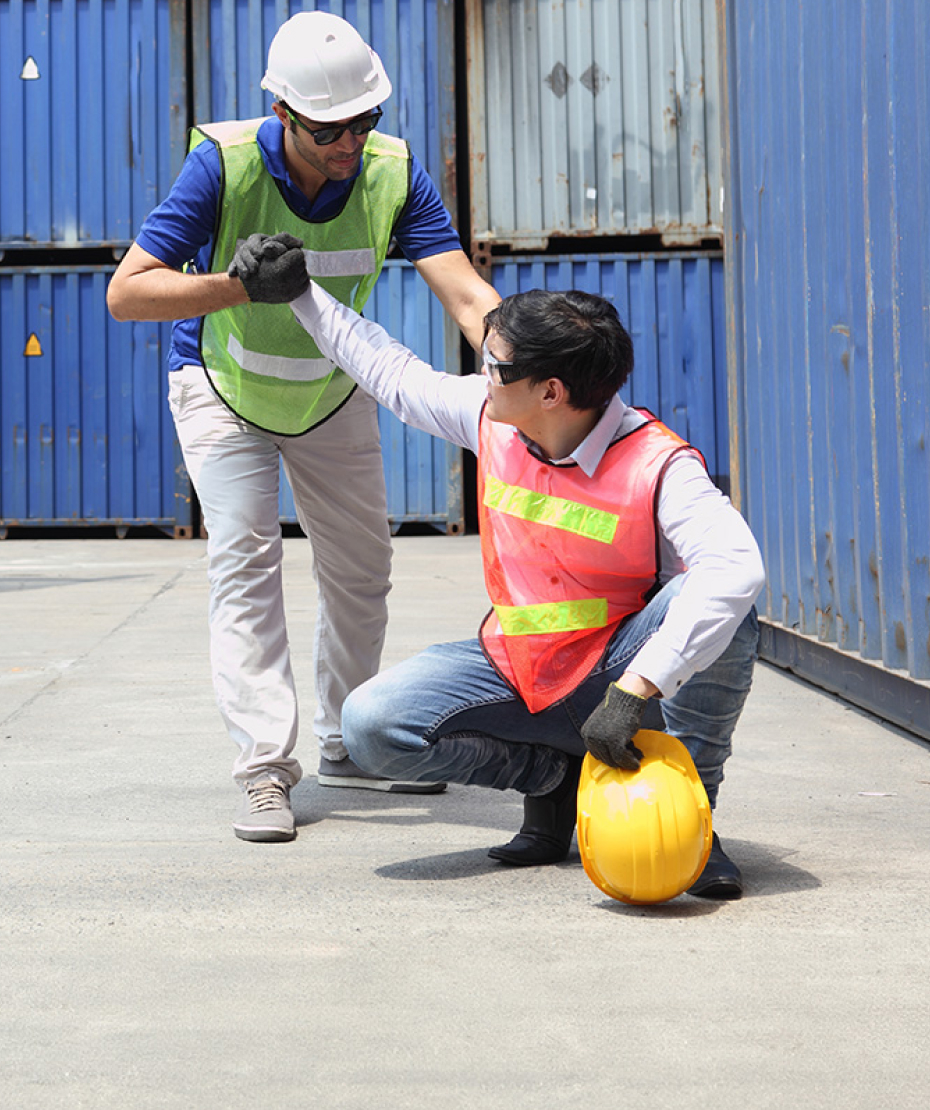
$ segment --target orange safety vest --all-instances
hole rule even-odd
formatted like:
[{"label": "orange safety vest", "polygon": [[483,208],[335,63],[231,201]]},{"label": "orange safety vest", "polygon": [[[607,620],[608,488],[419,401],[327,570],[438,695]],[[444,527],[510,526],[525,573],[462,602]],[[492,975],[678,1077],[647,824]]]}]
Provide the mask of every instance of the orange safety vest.
[{"label": "orange safety vest", "polygon": [[535,714],[571,694],[594,669],[623,619],[641,610],[658,584],[659,559],[656,506],[661,477],[674,454],[694,449],[645,410],[640,410],[648,421],[610,446],[592,478],[576,465],[557,465],[537,459],[510,427],[481,417],[478,474],[479,519],[486,586],[493,606],[478,633],[487,658]]}]

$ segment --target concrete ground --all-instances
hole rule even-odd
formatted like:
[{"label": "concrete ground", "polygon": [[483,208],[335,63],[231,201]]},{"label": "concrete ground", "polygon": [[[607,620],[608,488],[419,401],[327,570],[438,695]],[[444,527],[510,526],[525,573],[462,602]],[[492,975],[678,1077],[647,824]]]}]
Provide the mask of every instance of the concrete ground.
[{"label": "concrete ground", "polygon": [[[279,1107],[546,1110],[550,1108],[923,1108],[930,1097],[930,933],[930,761],[927,745],[778,671],[760,664],[716,814],[716,826],[747,882],[743,901],[715,905],[684,896],[657,907],[629,907],[605,897],[586,877],[576,854],[558,867],[512,871],[485,855],[520,825],[519,796],[459,787],[421,799],[321,788],[316,784],[310,667],[314,604],[305,542],[286,541],[291,636],[307,726],[301,750],[306,776],[293,795],[301,834],[291,845],[252,845],[234,839],[230,825],[236,797],[229,775],[233,751],[213,706],[207,659],[205,556],[202,541],[12,538],[0,548],[0,1106],[14,1108],[274,1110]],[[436,640],[471,636],[486,607],[476,538],[398,537],[386,665]]]}]

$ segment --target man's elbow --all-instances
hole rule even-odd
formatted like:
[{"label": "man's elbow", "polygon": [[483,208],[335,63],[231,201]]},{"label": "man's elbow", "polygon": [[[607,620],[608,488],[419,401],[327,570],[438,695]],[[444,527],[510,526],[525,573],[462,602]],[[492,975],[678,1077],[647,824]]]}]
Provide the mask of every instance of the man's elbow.
[{"label": "man's elbow", "polygon": [[764,588],[766,577],[765,569],[761,554],[757,552],[756,558],[752,561],[752,565],[747,568],[746,591],[754,603]]},{"label": "man's elbow", "polygon": [[106,302],[108,310],[115,321],[123,322],[134,319],[122,282],[115,278],[109,284],[106,295]]}]

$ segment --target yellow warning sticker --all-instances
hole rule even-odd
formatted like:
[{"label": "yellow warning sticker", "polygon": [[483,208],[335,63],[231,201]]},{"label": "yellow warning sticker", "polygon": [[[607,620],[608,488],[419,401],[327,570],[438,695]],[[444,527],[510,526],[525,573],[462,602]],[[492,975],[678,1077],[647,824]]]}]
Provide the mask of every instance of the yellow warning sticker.
[{"label": "yellow warning sticker", "polygon": [[42,356],[43,352],[39,340],[34,332],[28,338],[24,352],[24,356]]}]

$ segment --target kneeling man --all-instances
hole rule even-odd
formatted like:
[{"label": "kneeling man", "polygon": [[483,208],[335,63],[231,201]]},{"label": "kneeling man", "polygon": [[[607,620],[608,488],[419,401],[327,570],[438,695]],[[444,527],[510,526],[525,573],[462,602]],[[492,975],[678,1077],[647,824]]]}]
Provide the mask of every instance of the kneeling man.
[{"label": "kneeling man", "polygon": [[[698,453],[646,411],[629,407],[617,395],[633,368],[633,345],[612,304],[600,297],[578,292],[532,291],[507,298],[486,316],[482,374],[462,377],[436,372],[376,326],[313,286],[291,306],[322,351],[402,421],[472,450],[478,457],[479,514],[484,571],[492,608],[474,640],[437,645],[366,682],[349,696],[343,711],[344,741],[353,761],[370,773],[391,778],[513,789],[524,795],[524,825],[510,843],[490,849],[490,856],[512,866],[561,862],[572,846],[580,765],[586,750],[612,766],[635,769],[642,758],[632,739],[657,703],[664,729],[686,744],[714,806],[735,727],[750,688],[759,632],[753,605],[765,577],[757,544],[741,516],[711,482]],[[737,898],[742,892],[741,874],[715,838],[711,858],[690,893],[710,898]]]}]

